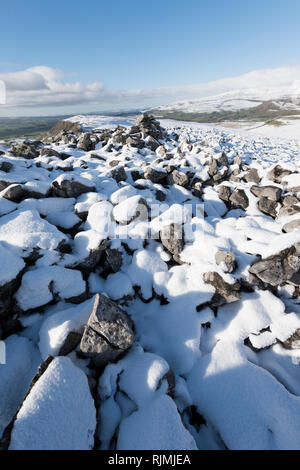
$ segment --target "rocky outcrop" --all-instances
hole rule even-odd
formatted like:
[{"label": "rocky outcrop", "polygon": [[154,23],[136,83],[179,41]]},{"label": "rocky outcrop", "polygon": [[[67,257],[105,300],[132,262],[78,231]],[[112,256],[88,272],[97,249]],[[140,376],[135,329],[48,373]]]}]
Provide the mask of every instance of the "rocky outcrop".
[{"label": "rocky outcrop", "polygon": [[80,345],[80,350],[82,355],[91,359],[97,367],[102,367],[108,363],[114,361],[128,350],[132,346],[134,339],[133,325],[128,315],[112,301],[103,295],[98,294],[95,300],[94,307],[83,335]]}]

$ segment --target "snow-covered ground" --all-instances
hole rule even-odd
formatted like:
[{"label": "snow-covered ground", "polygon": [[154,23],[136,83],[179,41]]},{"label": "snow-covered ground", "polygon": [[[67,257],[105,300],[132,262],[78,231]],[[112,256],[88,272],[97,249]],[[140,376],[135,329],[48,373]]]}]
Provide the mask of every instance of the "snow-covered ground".
[{"label": "snow-covered ground", "polygon": [[[23,147],[0,144],[0,337],[6,349],[6,358],[0,357],[0,447],[14,449],[249,449],[300,449],[300,139],[265,134],[266,128],[248,131],[164,119],[157,123],[142,118],[135,128],[135,118],[76,116],[69,120],[82,126],[51,137],[43,143],[25,143]],[[90,321],[97,293],[107,296],[128,315],[127,330],[135,332],[132,347],[124,347],[116,359],[100,366],[95,359],[104,340],[123,341],[120,320],[102,333],[100,339]],[[50,354],[54,359],[43,364],[37,381],[29,386],[39,366]],[[89,331],[89,352],[82,348]]]},{"label": "snow-covered ground", "polygon": [[228,92],[202,98],[177,102],[155,108],[155,111],[195,113],[207,113],[223,111],[237,111],[254,107],[259,105],[267,101],[272,101],[283,109],[288,109],[299,110],[299,106],[300,88],[298,83],[288,87],[249,88],[233,90]]}]

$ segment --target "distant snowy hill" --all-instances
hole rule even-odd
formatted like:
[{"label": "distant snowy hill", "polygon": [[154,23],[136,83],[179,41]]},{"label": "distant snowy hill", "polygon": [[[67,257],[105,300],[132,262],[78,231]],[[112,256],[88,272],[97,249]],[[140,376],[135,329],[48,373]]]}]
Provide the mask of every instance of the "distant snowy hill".
[{"label": "distant snowy hill", "polygon": [[241,89],[199,99],[177,102],[167,105],[154,108],[149,110],[157,116],[204,123],[213,123],[224,124],[228,127],[236,127],[250,129],[265,126],[271,127],[276,130],[276,134],[280,134],[278,128],[287,126],[293,130],[283,133],[285,137],[294,136],[300,132],[300,86],[292,86],[290,87],[253,88],[245,89]]},{"label": "distant snowy hill", "polygon": [[246,109],[256,107],[266,102],[272,101],[276,105],[281,108],[289,110],[296,110],[300,111],[300,87],[275,87],[271,88],[264,88],[260,89],[254,88],[236,90],[220,94],[199,99],[175,102],[167,105],[154,108],[155,111],[169,112],[180,111],[188,113],[207,113],[225,111],[238,111],[242,109]]}]

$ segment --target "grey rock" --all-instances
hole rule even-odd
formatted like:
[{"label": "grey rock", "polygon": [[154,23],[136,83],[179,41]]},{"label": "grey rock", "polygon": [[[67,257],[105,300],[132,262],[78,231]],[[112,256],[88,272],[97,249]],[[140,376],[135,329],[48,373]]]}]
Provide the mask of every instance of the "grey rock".
[{"label": "grey rock", "polygon": [[173,170],[173,172],[169,174],[167,180],[169,185],[173,185],[175,184],[183,187],[187,187],[189,183],[189,178],[186,173],[178,171],[179,170]]},{"label": "grey rock", "polygon": [[182,226],[178,224],[171,224],[165,227],[160,231],[160,238],[163,245],[172,255],[178,256],[183,249],[184,245],[184,235]]},{"label": "grey rock", "polygon": [[131,146],[135,148],[139,148],[140,149],[144,147],[144,143],[141,139],[135,138],[131,136],[128,136],[126,140],[126,144]]},{"label": "grey rock", "polygon": [[113,179],[115,179],[117,183],[121,182],[122,181],[126,181],[127,178],[125,170],[123,166],[118,166],[113,169],[111,173]]},{"label": "grey rock", "polygon": [[4,161],[0,163],[0,171],[2,171],[6,173],[9,173],[13,168],[13,164],[7,161]]},{"label": "grey rock", "polygon": [[160,147],[160,143],[150,135],[145,140],[146,143],[149,148],[153,151],[155,151]]},{"label": "grey rock", "polygon": [[83,150],[86,151],[90,151],[95,149],[95,143],[91,140],[91,136],[90,133],[84,133],[79,139],[77,145],[78,148]]},{"label": "grey rock", "polygon": [[119,160],[112,160],[109,162],[109,166],[113,168],[114,167],[115,167],[120,164]]},{"label": "grey rock", "polygon": [[293,206],[289,206],[291,207],[285,206],[286,207],[281,207],[278,213],[278,218],[283,217],[295,215],[300,213],[300,206],[295,205]]},{"label": "grey rock", "polygon": [[226,152],[222,152],[221,156],[220,156],[216,158],[218,166],[228,166],[229,164],[228,158],[227,157],[225,153]]},{"label": "grey rock", "polygon": [[21,201],[26,198],[27,192],[23,187],[21,184],[12,184],[3,190],[2,197],[13,202],[19,203]]},{"label": "grey rock", "polygon": [[281,205],[277,202],[268,198],[269,197],[262,197],[259,199],[258,206],[259,210],[265,214],[269,215],[274,218],[276,218],[277,214],[277,211],[280,206]]},{"label": "grey rock", "polygon": [[81,126],[78,122],[67,121],[65,120],[61,120],[46,134],[49,136],[57,136],[58,134],[67,133],[73,134],[77,135],[78,134],[82,131]]},{"label": "grey rock", "polygon": [[103,295],[97,294],[91,315],[89,319],[80,344],[80,350],[83,355],[92,359],[97,367],[103,366],[109,362],[115,361],[118,357],[132,346],[134,339],[133,325],[131,320],[127,314],[115,303]]},{"label": "grey rock", "polygon": [[35,147],[34,145],[24,142],[21,143],[13,146],[12,146],[8,153],[10,155],[27,159],[33,159],[39,156],[39,152],[38,151]]},{"label": "grey rock", "polygon": [[203,275],[203,279],[205,283],[212,285],[216,290],[217,295],[213,301],[214,304],[220,303],[220,304],[225,302],[230,303],[240,300],[240,284],[237,282],[233,284],[230,284],[224,281],[224,279],[216,272],[208,272]]},{"label": "grey rock", "polygon": [[109,248],[105,250],[107,267],[108,267],[110,272],[115,273],[119,271],[122,265],[123,260],[122,253],[118,250]]},{"label": "grey rock", "polygon": [[235,270],[237,266],[235,254],[229,251],[218,251],[215,256],[216,262],[218,265],[222,263],[225,263],[227,267],[227,271],[230,273],[231,273]]},{"label": "grey rock", "polygon": [[257,186],[253,185],[250,189],[253,194],[258,197],[266,197],[271,200],[274,201],[279,201],[281,197],[282,193],[282,189],[275,186]]},{"label": "grey rock", "polygon": [[245,210],[248,207],[249,203],[248,197],[243,189],[236,189],[231,195],[229,199],[232,205],[236,207],[240,207]]},{"label": "grey rock", "polygon": [[218,169],[217,161],[214,159],[212,159],[209,165],[208,174],[212,177],[217,173]]},{"label": "grey rock", "polygon": [[279,165],[276,165],[267,175],[269,180],[273,181],[280,184],[283,177],[290,175],[292,173],[290,170],[284,169]]},{"label": "grey rock", "polygon": [[60,182],[54,180],[51,185],[53,194],[58,197],[72,198],[72,197],[76,198],[80,195],[84,193],[90,192],[94,192],[96,189],[92,186],[86,186],[82,183],[78,181],[69,179],[65,179]]},{"label": "grey rock", "polygon": [[298,254],[295,247],[286,249],[275,255],[254,263],[249,269],[249,273],[253,274],[262,281],[273,286],[278,286],[287,282],[295,285],[299,285],[299,275],[300,263]]},{"label": "grey rock", "polygon": [[254,168],[249,169],[251,170],[246,171],[248,172],[243,177],[246,182],[253,182],[257,184],[260,183],[261,179],[258,174],[258,170]]},{"label": "grey rock", "polygon": [[231,190],[230,187],[223,185],[219,185],[217,189],[218,191],[218,195],[221,200],[225,202],[229,202],[231,194]]},{"label": "grey rock", "polygon": [[162,183],[166,178],[167,174],[165,170],[160,170],[155,168],[149,167],[145,170],[144,174],[144,178],[147,179],[151,180],[154,183]]},{"label": "grey rock", "polygon": [[157,200],[161,202],[165,201],[166,197],[166,194],[162,191],[159,189],[157,189],[155,193],[155,196]]},{"label": "grey rock", "polygon": [[296,196],[292,195],[286,195],[282,200],[282,202],[283,206],[288,207],[290,207],[299,203],[300,202]]},{"label": "grey rock", "polygon": [[282,230],[284,233],[288,233],[293,231],[296,230],[300,230],[300,218],[289,222],[283,226]]},{"label": "grey rock", "polygon": [[45,156],[61,158],[61,154],[55,150],[49,147],[45,147],[40,150],[40,156]]}]

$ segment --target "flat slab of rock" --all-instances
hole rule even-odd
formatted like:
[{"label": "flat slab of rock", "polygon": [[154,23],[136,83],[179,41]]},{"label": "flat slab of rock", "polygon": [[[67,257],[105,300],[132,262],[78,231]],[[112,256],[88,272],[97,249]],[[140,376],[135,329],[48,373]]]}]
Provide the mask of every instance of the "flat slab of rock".
[{"label": "flat slab of rock", "polygon": [[272,256],[253,264],[249,269],[249,273],[254,275],[260,279],[260,280],[273,286],[280,286],[288,281],[295,285],[299,285],[300,275],[299,277],[300,263],[298,254],[296,251],[295,246],[282,251],[276,255]]},{"label": "flat slab of rock", "polygon": [[80,344],[80,350],[83,355],[92,359],[96,366],[101,366],[114,361],[123,353],[132,346],[134,340],[133,323],[127,314],[115,303],[103,295],[97,294],[91,315],[89,319]]},{"label": "flat slab of rock", "polygon": [[279,201],[281,197],[282,191],[282,189],[275,186],[257,186],[253,185],[250,190],[256,196],[260,198],[265,197],[273,201]]}]

